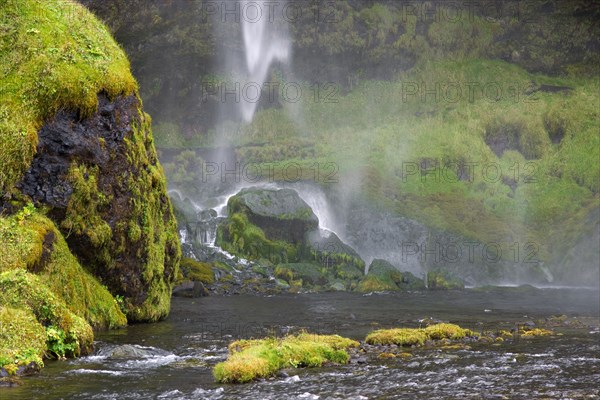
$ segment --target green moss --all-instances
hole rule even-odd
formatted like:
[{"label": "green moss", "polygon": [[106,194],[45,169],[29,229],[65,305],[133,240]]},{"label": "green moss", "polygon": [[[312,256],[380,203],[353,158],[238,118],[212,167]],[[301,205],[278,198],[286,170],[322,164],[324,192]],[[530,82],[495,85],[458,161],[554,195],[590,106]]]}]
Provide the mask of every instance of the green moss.
[{"label": "green moss", "polygon": [[321,266],[309,263],[288,263],[286,264],[281,264],[276,267],[275,272],[276,277],[281,278],[291,284],[293,280],[302,280],[303,284],[311,286],[316,285],[324,285],[327,281],[327,276]]},{"label": "green moss", "polygon": [[89,353],[93,346],[93,333],[90,325],[82,318],[71,312],[64,301],[47,287],[39,277],[21,270],[11,270],[0,274],[0,303],[6,307],[21,308],[30,312],[35,316],[37,323],[46,328],[46,349],[54,351],[56,356],[76,356]]},{"label": "green moss", "polygon": [[125,55],[102,24],[82,6],[74,1],[42,2],[31,0],[3,0],[0,21],[2,32],[0,36],[0,97],[4,100],[0,109],[0,163],[3,167],[0,173],[0,195],[8,191],[21,177],[31,162],[37,145],[37,132],[44,120],[52,116],[60,109],[79,110],[82,115],[91,115],[97,108],[97,94],[102,90],[112,97],[122,94],[131,94],[137,89],[137,85],[129,70],[129,63]]},{"label": "green moss", "polygon": [[[83,318],[95,328],[112,328],[125,325],[127,321],[112,295],[90,273],[83,269],[77,260],[71,253],[62,235],[50,220],[28,206],[18,213],[8,218],[0,218],[0,244],[4,250],[4,255],[0,260],[0,272],[14,270],[27,270],[37,273],[45,286],[66,304],[70,311]],[[26,209],[28,214],[24,219],[20,219]]]},{"label": "green moss", "polygon": [[67,238],[71,233],[78,235],[84,235],[89,237],[91,244],[96,247],[100,247],[109,242],[112,237],[112,231],[109,225],[103,220],[99,214],[99,208],[108,206],[110,200],[103,193],[99,191],[97,186],[99,171],[97,167],[87,167],[83,165],[72,164],[68,174],[67,179],[72,185],[73,193],[70,198],[66,211],[65,218],[61,224],[61,227],[66,233]]},{"label": "green moss", "polygon": [[183,279],[189,279],[195,281],[199,281],[203,283],[210,284],[214,283],[214,275],[211,264],[203,262],[199,262],[190,258],[183,257],[181,261],[180,266],[180,270],[182,274]]},{"label": "green moss", "polygon": [[14,374],[17,366],[25,366],[32,362],[41,367],[43,365],[42,358],[46,349],[46,332],[43,326],[37,321],[35,316],[30,309],[24,309],[0,306],[0,368],[4,368],[8,372]]},{"label": "green moss", "polygon": [[356,347],[360,344],[355,341],[335,335],[317,335],[305,333],[289,336],[279,339],[273,338],[257,340],[246,340],[233,342],[229,347],[230,354],[227,360],[216,365],[212,371],[217,382],[230,383],[243,383],[259,378],[273,376],[280,368],[318,367],[327,361],[344,364],[348,362],[349,356],[345,349],[352,347]]},{"label": "green moss", "polygon": [[535,328],[531,329],[520,329],[519,332],[520,336],[525,338],[529,338],[543,336],[549,336],[554,334],[554,332],[553,331],[542,328]]},{"label": "green moss", "polygon": [[391,329],[377,330],[368,334],[365,340],[367,343],[375,345],[389,345],[394,344],[401,346],[423,345],[428,338],[427,334],[422,329],[404,328]]},{"label": "green moss", "polygon": [[454,324],[444,323],[439,324],[431,325],[425,328],[424,330],[428,337],[433,340],[448,339],[452,339],[454,340],[461,339],[467,336],[474,336],[474,333],[470,330],[461,328],[460,326]]},{"label": "green moss", "polygon": [[395,344],[399,346],[410,346],[414,345],[421,346],[428,340],[436,341],[445,339],[458,340],[476,335],[470,330],[464,329],[454,324],[442,323],[429,326],[425,328],[398,328],[377,330],[369,333],[365,339],[367,343],[375,345],[388,345]]},{"label": "green moss", "polygon": [[425,288],[423,280],[416,278],[411,272],[402,272],[385,260],[378,259],[374,259],[369,267],[368,273],[359,283],[357,290],[362,292],[381,291],[410,290],[420,290]]},{"label": "green moss", "polygon": [[266,259],[274,263],[286,262],[290,259],[294,259],[296,252],[295,247],[283,241],[269,240],[265,235],[263,230],[249,222],[248,218],[244,212],[234,212],[228,219],[226,223],[219,226],[217,232],[217,244],[227,251],[247,258],[258,260],[262,258]]},{"label": "green moss", "polygon": [[427,285],[428,289],[437,290],[445,290],[460,289],[464,289],[464,284],[459,278],[455,277],[444,271],[428,271],[427,274]]},{"label": "green moss", "polygon": [[399,290],[398,286],[392,281],[386,280],[380,277],[372,275],[367,275],[360,281],[358,285],[357,290],[361,292],[366,292],[389,291],[395,291]]}]

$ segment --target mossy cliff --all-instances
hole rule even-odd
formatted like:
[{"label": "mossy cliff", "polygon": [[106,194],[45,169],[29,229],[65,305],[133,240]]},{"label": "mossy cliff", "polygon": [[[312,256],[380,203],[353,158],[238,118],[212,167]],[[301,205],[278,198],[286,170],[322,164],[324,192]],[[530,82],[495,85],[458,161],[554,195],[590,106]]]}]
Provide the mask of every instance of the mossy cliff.
[{"label": "mossy cliff", "polygon": [[17,372],[13,365],[40,364],[42,355],[75,356],[91,350],[93,337],[92,328],[114,328],[132,321],[155,321],[168,315],[172,282],[177,272],[180,252],[175,220],[166,191],[166,182],[154,148],[150,117],[143,112],[136,81],[131,74],[127,58],[103,25],[83,7],[73,1],[40,2],[31,0],[0,0],[0,228],[0,242],[3,252],[0,262],[0,366],[8,365],[7,371]]}]

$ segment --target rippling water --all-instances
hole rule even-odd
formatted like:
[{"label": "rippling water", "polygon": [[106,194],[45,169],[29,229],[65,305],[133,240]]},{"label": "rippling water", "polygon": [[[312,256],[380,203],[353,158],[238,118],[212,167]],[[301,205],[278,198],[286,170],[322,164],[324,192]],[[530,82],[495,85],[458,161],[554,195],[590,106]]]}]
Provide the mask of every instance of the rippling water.
[{"label": "rippling water", "polygon": [[[600,398],[600,334],[598,330],[600,291],[587,289],[559,289],[525,290],[507,288],[488,291],[432,292],[363,295],[344,293],[333,293],[269,297],[236,296],[195,299],[173,298],[172,315],[165,321],[154,324],[133,325],[125,329],[97,334],[96,355],[74,360],[48,363],[39,376],[24,379],[24,383],[20,388],[0,389],[0,398],[21,399],[318,399],[427,399]],[[227,357],[226,345],[233,339],[271,334],[280,335],[303,328],[319,333],[337,333],[360,340],[375,327],[418,326],[421,319],[430,318],[458,323],[474,330],[510,328],[561,313],[585,322],[581,328],[555,328],[563,335],[495,344],[473,344],[471,349],[416,349],[410,358],[383,360],[371,358],[365,363],[309,369],[286,370],[287,375],[243,385],[215,384],[211,374],[212,366]],[[117,353],[123,345],[136,356],[127,358]]]}]

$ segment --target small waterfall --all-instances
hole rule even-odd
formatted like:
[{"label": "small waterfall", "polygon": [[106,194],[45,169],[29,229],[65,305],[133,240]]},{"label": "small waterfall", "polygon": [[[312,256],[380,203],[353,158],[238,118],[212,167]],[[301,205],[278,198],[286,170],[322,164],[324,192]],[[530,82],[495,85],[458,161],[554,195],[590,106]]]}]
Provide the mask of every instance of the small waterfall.
[{"label": "small waterfall", "polygon": [[[256,1],[244,0],[241,5],[243,11],[243,17],[241,21],[247,72],[245,85],[256,87],[259,92],[255,94],[257,99],[260,95],[260,91],[266,80],[270,67],[274,61],[287,62],[290,54],[290,43],[288,31],[285,23],[280,23],[276,20],[272,20],[269,11],[269,1]],[[241,97],[240,108],[243,119],[247,122],[252,121],[258,102],[248,94]]]}]

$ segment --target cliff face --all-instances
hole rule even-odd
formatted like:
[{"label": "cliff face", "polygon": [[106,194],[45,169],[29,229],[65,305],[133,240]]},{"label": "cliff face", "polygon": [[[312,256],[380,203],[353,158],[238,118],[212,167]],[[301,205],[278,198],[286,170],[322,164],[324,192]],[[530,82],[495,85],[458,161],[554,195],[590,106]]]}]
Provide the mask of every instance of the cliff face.
[{"label": "cliff face", "polygon": [[0,0],[0,179],[0,246],[4,254],[0,257],[0,368],[11,374],[39,366],[43,355],[74,356],[90,351],[93,338],[91,327],[102,328],[121,326],[128,321],[156,321],[169,313],[172,282],[178,270],[180,251],[175,219],[166,192],[165,177],[156,155],[151,130],[151,118],[143,112],[136,82],[130,73],[128,59],[103,25],[83,7],[73,1],[41,2],[30,0]]}]

